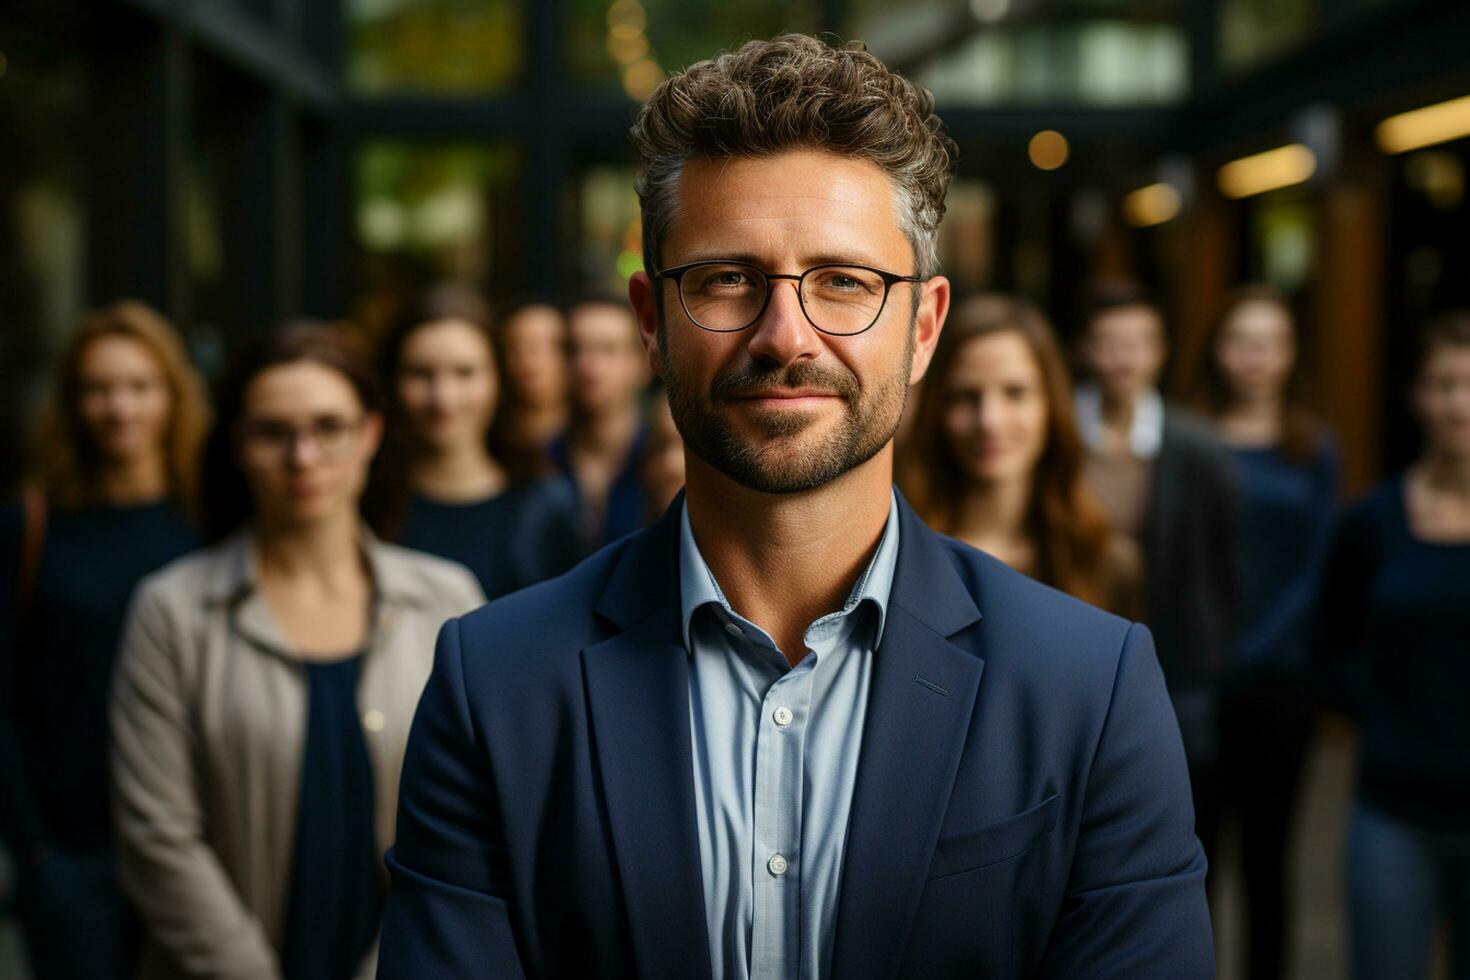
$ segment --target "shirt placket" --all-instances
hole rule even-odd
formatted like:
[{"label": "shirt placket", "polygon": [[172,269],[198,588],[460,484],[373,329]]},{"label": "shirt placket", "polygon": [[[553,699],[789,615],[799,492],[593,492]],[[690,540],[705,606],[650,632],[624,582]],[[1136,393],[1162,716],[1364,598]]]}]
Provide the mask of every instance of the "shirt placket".
[{"label": "shirt placket", "polygon": [[770,686],[761,702],[761,716],[757,727],[754,813],[751,864],[753,887],[753,913],[750,975],[753,980],[774,980],[796,976],[800,959],[800,913],[802,858],[800,843],[804,778],[804,745],[807,732],[816,657],[810,655]]}]

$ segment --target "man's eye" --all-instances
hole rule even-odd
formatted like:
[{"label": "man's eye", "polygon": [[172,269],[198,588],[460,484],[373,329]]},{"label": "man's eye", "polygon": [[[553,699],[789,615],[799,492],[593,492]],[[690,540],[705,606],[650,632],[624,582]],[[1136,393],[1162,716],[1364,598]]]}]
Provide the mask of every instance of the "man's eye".
[{"label": "man's eye", "polygon": [[722,271],[706,277],[703,282],[704,288],[735,288],[744,286],[748,284],[748,276],[738,271]]}]

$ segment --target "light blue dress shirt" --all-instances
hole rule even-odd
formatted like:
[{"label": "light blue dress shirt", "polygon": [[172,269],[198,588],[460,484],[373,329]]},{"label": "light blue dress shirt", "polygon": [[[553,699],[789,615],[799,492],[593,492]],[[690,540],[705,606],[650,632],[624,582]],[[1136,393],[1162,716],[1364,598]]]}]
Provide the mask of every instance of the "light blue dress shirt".
[{"label": "light blue dress shirt", "polygon": [[815,620],[803,633],[808,653],[792,668],[767,631],[735,613],[696,546],[686,506],[681,517],[680,573],[684,641],[692,662],[689,674],[694,787],[713,980],[824,978],[830,974],[842,864],[865,718],[874,652],[880,642],[899,549],[898,509],[894,497],[880,545],[841,609]]}]

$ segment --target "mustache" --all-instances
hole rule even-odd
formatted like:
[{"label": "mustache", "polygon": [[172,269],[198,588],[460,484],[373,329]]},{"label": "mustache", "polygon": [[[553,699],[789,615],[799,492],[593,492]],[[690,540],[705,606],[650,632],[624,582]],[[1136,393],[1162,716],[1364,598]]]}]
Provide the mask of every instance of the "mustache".
[{"label": "mustache", "polygon": [[765,368],[755,366],[732,369],[717,376],[711,384],[710,397],[713,402],[746,396],[772,388],[815,389],[831,392],[850,403],[857,402],[861,392],[861,387],[855,376],[848,372],[832,369],[809,362],[799,362],[783,367],[778,365]]}]

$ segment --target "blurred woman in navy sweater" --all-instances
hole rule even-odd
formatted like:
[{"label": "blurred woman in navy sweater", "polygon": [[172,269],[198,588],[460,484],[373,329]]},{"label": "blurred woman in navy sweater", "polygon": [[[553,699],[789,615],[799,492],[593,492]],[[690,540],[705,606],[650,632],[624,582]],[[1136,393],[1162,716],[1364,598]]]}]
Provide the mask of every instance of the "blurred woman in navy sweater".
[{"label": "blurred woman in navy sweater", "polygon": [[197,545],[188,515],[193,507],[197,454],[209,420],[203,388],[172,325],[142,302],[122,301],[85,315],[61,356],[54,398],[38,439],[39,481],[19,505],[0,511],[0,831],[17,862],[21,916],[32,973],[40,980],[56,977],[130,977],[136,931],[116,881],[108,803],[106,698],[127,603],[137,580]]},{"label": "blurred woman in navy sweater", "polygon": [[1255,980],[1279,979],[1289,961],[1288,843],[1303,762],[1314,723],[1314,707],[1305,673],[1317,571],[1338,488],[1338,454],[1335,442],[1301,403],[1297,371],[1297,336],[1294,315],[1283,297],[1267,286],[1243,288],[1229,299],[1214,324],[1203,379],[1204,408],[1230,452],[1236,469],[1241,529],[1242,618],[1234,660],[1223,691],[1220,718],[1220,763],[1223,805],[1240,813],[1243,872],[1248,908],[1249,976]]},{"label": "blurred woman in navy sweater", "polygon": [[1470,976],[1470,690],[1470,312],[1458,312],[1433,321],[1424,331],[1412,398],[1425,435],[1421,454],[1402,476],[1387,481],[1350,509],[1333,533],[1327,560],[1322,609],[1323,665],[1336,697],[1360,718],[1363,729],[1358,789],[1348,839],[1347,874],[1354,975],[1362,980],[1427,977],[1435,932],[1449,920],[1456,977]]},{"label": "blurred woman in navy sweater", "polygon": [[567,570],[580,556],[576,502],[565,482],[547,478],[537,449],[493,445],[493,422],[503,385],[487,307],[475,292],[455,284],[429,290],[405,311],[385,340],[383,355],[394,436],[407,456],[408,497],[399,537],[402,544],[462,563],[475,573],[487,597],[494,598]]}]

